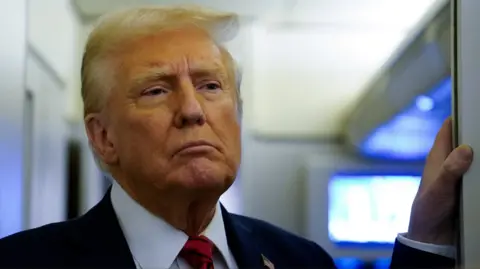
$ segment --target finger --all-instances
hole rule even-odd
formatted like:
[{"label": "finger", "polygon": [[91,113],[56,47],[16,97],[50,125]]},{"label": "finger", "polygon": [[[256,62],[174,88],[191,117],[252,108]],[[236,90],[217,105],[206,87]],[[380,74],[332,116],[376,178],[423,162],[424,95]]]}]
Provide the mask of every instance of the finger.
[{"label": "finger", "polygon": [[473,158],[473,151],[469,146],[465,145],[461,145],[453,151],[447,158],[441,167],[440,172],[434,184],[434,188],[436,189],[436,193],[443,195],[448,195],[454,197],[454,192],[456,192],[456,187],[459,181],[463,174],[467,172],[472,162]]},{"label": "finger", "polygon": [[452,121],[450,116],[443,124],[437,135],[433,145],[427,157],[422,179],[422,185],[431,183],[437,177],[438,173],[442,166],[444,162],[452,151]]},{"label": "finger", "polygon": [[434,143],[430,152],[427,160],[430,161],[440,167],[453,149],[452,144],[452,120],[450,117],[446,120],[445,120],[436,137]]}]

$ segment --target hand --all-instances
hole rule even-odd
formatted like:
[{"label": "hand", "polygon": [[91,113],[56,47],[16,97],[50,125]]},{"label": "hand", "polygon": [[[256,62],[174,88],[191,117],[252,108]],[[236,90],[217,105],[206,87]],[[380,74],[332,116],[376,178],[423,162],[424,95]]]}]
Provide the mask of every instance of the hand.
[{"label": "hand", "polygon": [[427,158],[420,186],[412,206],[409,228],[407,236],[411,240],[439,245],[453,245],[455,237],[455,214],[457,205],[456,201],[459,194],[458,186],[462,175],[467,172],[471,164],[473,157],[473,150],[468,146],[462,145],[452,151],[452,122],[450,118],[444,122],[444,123],[437,136],[433,146]]}]

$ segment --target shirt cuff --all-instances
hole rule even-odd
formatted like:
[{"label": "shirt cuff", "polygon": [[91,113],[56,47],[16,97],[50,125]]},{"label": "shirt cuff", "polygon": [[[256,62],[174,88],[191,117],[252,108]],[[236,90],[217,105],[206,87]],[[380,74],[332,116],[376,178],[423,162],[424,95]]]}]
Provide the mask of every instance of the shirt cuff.
[{"label": "shirt cuff", "polygon": [[456,250],[454,246],[446,245],[439,245],[424,243],[412,240],[407,238],[405,234],[399,234],[397,237],[398,242],[409,247],[422,251],[442,256],[454,259],[456,258]]}]

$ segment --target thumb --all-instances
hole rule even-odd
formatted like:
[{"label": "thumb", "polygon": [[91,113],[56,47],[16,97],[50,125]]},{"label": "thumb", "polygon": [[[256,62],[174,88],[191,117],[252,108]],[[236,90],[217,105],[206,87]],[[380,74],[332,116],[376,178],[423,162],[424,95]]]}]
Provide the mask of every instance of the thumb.
[{"label": "thumb", "polygon": [[467,172],[472,162],[473,158],[473,151],[469,146],[465,145],[461,145],[452,151],[448,156],[441,166],[440,171],[436,180],[434,184],[436,191],[442,193],[444,195],[452,195],[456,191],[455,187],[458,183],[463,174]]},{"label": "thumb", "polygon": [[437,135],[432,148],[431,149],[427,158],[422,177],[421,186],[421,190],[435,183],[442,168],[447,158],[452,152],[452,121],[449,117],[443,124]]}]

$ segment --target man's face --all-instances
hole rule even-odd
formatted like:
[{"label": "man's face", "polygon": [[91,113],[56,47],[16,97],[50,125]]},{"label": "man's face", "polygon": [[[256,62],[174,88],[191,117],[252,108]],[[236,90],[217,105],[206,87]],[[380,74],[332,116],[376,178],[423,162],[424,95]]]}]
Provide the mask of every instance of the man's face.
[{"label": "man's face", "polygon": [[129,178],[127,184],[145,184],[168,190],[175,188],[197,190],[206,190],[225,191],[234,180],[240,161],[240,129],[238,121],[235,90],[232,78],[227,77],[227,71],[220,50],[204,32],[192,27],[166,31],[131,42],[117,57],[117,68],[116,85],[109,97],[106,108],[106,135],[114,152],[114,163],[110,163],[114,175],[119,173]]}]

